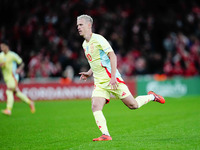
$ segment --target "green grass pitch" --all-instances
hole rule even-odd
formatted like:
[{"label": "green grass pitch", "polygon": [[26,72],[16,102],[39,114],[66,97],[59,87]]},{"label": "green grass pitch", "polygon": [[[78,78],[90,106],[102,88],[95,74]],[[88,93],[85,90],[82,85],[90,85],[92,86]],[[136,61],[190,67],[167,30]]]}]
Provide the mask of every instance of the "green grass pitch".
[{"label": "green grass pitch", "polygon": [[[151,102],[137,110],[130,110],[119,100],[111,100],[110,104],[106,105],[103,111],[107,121],[108,127],[113,139],[112,141],[94,142],[91,140],[101,135],[95,123],[91,109],[91,104],[90,100],[64,101],[42,101],[36,102],[36,108],[37,110],[35,114],[31,114],[28,106],[21,102],[16,102],[14,105],[13,113],[10,117],[0,114],[0,150],[50,150],[48,149],[57,150],[116,150],[192,150],[196,150],[200,149],[200,97],[186,97],[182,98],[166,98],[166,104],[160,104],[156,102]],[[0,109],[5,108],[6,103],[0,103]]]}]

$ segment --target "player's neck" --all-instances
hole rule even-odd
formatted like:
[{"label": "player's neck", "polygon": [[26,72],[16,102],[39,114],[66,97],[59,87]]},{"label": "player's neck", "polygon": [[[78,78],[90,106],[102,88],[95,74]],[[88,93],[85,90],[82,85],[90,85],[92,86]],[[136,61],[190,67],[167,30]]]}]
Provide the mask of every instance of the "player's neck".
[{"label": "player's neck", "polygon": [[92,36],[92,32],[90,32],[90,33],[84,36],[85,40],[88,42],[89,42]]},{"label": "player's neck", "polygon": [[6,55],[9,51],[9,48],[8,50],[5,50],[4,52]]}]

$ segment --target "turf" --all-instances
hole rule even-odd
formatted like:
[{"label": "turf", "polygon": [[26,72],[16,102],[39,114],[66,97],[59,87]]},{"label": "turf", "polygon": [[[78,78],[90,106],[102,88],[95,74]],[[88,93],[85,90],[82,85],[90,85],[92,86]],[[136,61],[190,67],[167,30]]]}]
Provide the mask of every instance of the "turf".
[{"label": "turf", "polygon": [[[72,150],[121,150],[161,150],[174,150],[186,150],[196,150],[200,149],[200,97],[186,97],[182,98],[167,98],[165,105],[154,102],[148,104],[137,110],[130,110],[119,100],[111,100],[110,104],[109,104],[104,107],[104,114],[107,120],[108,127],[113,139],[112,141],[94,142],[91,140],[101,135],[101,134],[96,125],[91,110],[91,105],[90,100],[64,101],[44,101],[36,102],[37,111],[35,114],[31,114],[28,106],[21,102],[16,102],[14,105],[13,113],[10,117],[0,114],[0,149],[3,150],[11,149],[21,150],[25,149],[36,150],[57,150],[67,149]],[[4,108],[6,104],[4,103],[0,103],[0,109]]]}]

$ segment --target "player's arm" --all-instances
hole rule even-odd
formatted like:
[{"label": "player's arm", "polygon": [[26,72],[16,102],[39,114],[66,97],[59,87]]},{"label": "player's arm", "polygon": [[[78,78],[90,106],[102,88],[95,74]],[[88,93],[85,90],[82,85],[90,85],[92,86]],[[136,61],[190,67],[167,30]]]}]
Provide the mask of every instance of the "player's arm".
[{"label": "player's arm", "polygon": [[86,72],[82,72],[78,73],[82,76],[80,76],[80,80],[88,80],[86,79],[92,75],[92,73],[93,73],[91,68]]},{"label": "player's arm", "polygon": [[117,62],[117,59],[115,54],[112,48],[109,43],[103,36],[99,36],[97,39],[97,40],[101,46],[103,50],[108,56],[110,58],[111,68],[111,79],[108,85],[111,85],[111,89],[114,90],[116,90],[118,86],[118,83],[116,79]]},{"label": "player's arm", "polygon": [[108,53],[108,57],[110,58],[111,68],[111,79],[109,83],[110,86],[111,84],[111,89],[116,90],[118,86],[117,80],[116,79],[116,75],[117,63],[117,59],[115,54],[114,51],[112,51]]},{"label": "player's arm", "polygon": [[16,72],[18,74],[23,70],[24,66],[25,66],[23,62],[22,62],[17,69]]},{"label": "player's arm", "polygon": [[0,63],[0,67],[4,66],[6,64],[4,63]]},{"label": "player's arm", "polygon": [[16,73],[19,74],[23,69],[25,65],[23,62],[22,58],[16,53],[14,52],[12,52],[12,60],[16,62],[18,66],[17,70],[16,68]]},{"label": "player's arm", "polygon": [[3,58],[0,58],[0,67],[4,66],[5,64],[5,62],[3,62]]}]

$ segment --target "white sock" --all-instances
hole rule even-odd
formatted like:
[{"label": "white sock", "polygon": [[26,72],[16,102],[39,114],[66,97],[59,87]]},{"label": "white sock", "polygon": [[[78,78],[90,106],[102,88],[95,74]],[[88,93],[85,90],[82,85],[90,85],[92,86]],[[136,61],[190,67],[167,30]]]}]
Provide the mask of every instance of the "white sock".
[{"label": "white sock", "polygon": [[140,96],[136,97],[135,101],[136,100],[138,104],[138,108],[139,108],[150,101],[153,101],[155,97],[153,96],[155,95],[152,94],[148,95]]},{"label": "white sock", "polygon": [[107,128],[106,120],[101,110],[93,112],[94,117],[97,125],[102,133],[103,134],[110,136],[110,135]]}]

